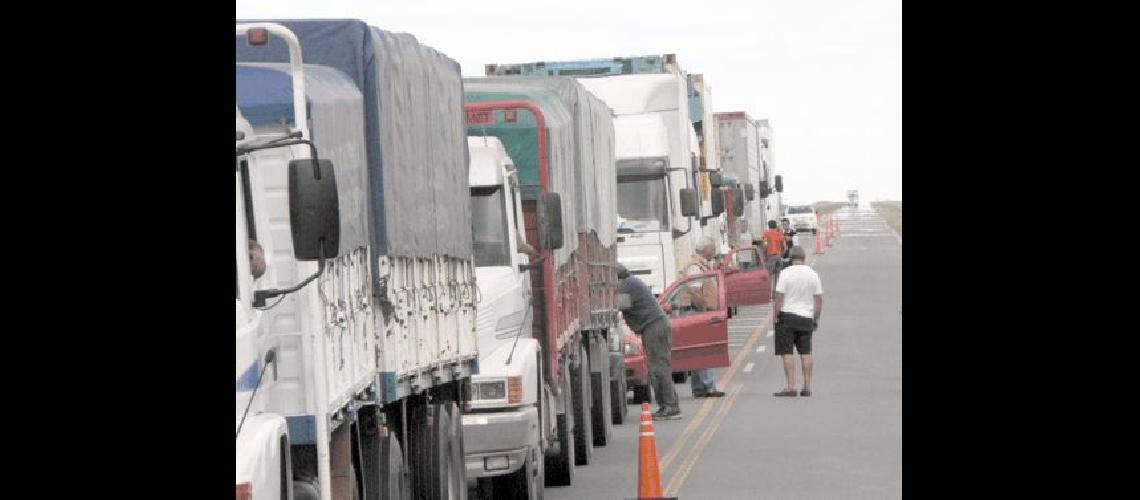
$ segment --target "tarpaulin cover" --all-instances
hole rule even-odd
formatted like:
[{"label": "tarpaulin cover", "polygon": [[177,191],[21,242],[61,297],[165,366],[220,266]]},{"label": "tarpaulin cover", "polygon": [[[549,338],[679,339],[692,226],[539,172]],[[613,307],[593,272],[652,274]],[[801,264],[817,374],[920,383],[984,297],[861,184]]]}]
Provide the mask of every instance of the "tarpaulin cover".
[{"label": "tarpaulin cover", "polygon": [[[470,102],[522,99],[535,103],[543,112],[547,127],[550,191],[561,194],[563,209],[564,247],[555,253],[555,264],[561,264],[577,246],[576,232],[596,232],[603,246],[613,246],[616,235],[616,175],[614,161],[614,135],[612,111],[605,103],[590,93],[578,81],[568,77],[506,77],[465,79],[465,99]],[[483,125],[473,124],[468,127],[468,134],[474,136],[488,135],[498,137],[503,143],[518,169],[524,199],[537,199],[539,180],[536,121],[530,111],[517,111],[517,122],[505,122],[503,112],[497,112],[495,123]]]},{"label": "tarpaulin cover", "polygon": [[[332,67],[345,73],[362,93],[370,198],[370,235],[375,256],[427,257],[435,254],[463,258],[471,258],[471,226],[468,181],[468,155],[462,104],[463,89],[459,66],[454,60],[418,42],[412,35],[382,31],[358,20],[267,20],[287,27],[300,39],[303,62]],[[250,47],[240,35],[235,42],[238,62],[288,62],[288,50],[284,40],[271,36],[267,46]]]},{"label": "tarpaulin cover", "polygon": [[[324,66],[306,65],[304,69],[306,96],[306,106],[311,126],[310,133],[319,157],[333,162],[337,183],[340,219],[340,243],[342,250],[368,245],[368,210],[367,167],[365,155],[363,104],[361,93],[343,72]],[[279,129],[281,121],[292,126],[294,122],[292,79],[288,64],[238,64],[236,69],[237,91],[237,106],[255,129]]]}]

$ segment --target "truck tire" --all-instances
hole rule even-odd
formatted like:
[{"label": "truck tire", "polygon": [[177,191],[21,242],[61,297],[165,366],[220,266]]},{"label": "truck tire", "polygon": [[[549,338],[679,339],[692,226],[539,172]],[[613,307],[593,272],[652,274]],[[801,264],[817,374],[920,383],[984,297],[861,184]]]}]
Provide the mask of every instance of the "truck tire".
[{"label": "truck tire", "polygon": [[564,361],[561,368],[559,378],[563,385],[562,399],[567,412],[556,415],[556,430],[558,438],[558,453],[544,456],[546,473],[545,478],[545,486],[571,486],[574,478],[575,448],[573,441],[573,411],[570,404],[570,371]]},{"label": "truck tire", "polygon": [[579,345],[580,364],[573,372],[571,376],[571,390],[572,388],[574,418],[576,426],[573,437],[576,457],[575,465],[589,465],[592,458],[592,447],[593,436],[591,407],[592,400],[590,386],[590,378],[589,359],[583,346]]},{"label": "truck tire", "polygon": [[675,383],[685,383],[687,380],[688,372],[672,372],[672,378]]},{"label": "truck tire", "polygon": [[449,401],[447,407],[449,417],[450,427],[448,451],[450,459],[449,468],[451,479],[450,490],[452,499],[467,500],[467,488],[465,458],[463,443],[462,409],[456,401]]},{"label": "truck tire", "polygon": [[612,423],[615,425],[623,425],[628,408],[625,397],[626,393],[624,380],[610,380],[610,395],[612,402],[611,413]]},{"label": "truck tire", "polygon": [[[454,416],[458,413],[455,408],[456,402],[449,400],[431,404],[430,412],[433,417],[434,423],[431,433],[431,458],[433,475],[430,479],[431,500],[448,500],[465,498],[466,490],[465,479],[461,491],[455,488],[461,482],[457,479],[465,476],[464,471],[455,469],[454,464],[456,451],[462,452],[455,444],[456,437],[460,435],[456,429],[456,423],[461,427],[461,423],[455,421]],[[459,461],[462,463],[462,454]]]},{"label": "truck tire", "polygon": [[[591,372],[592,411],[593,445],[597,447],[605,447],[613,431],[611,418],[612,408],[610,393],[610,381],[609,354],[608,350],[603,350],[598,361],[601,366],[600,371]],[[602,347],[607,347],[607,343],[601,342]]]},{"label": "truck tire", "polygon": [[411,493],[403,465],[402,447],[394,432],[390,431],[386,437],[380,438],[380,462],[383,467],[379,480],[379,499],[402,500],[409,500]]},{"label": "truck tire", "polygon": [[428,407],[424,398],[416,397],[407,401],[407,427],[408,431],[406,452],[408,456],[408,473],[410,497],[416,500],[431,499],[429,485],[432,471],[430,454],[427,452],[430,448],[430,430],[427,424],[427,413]]}]

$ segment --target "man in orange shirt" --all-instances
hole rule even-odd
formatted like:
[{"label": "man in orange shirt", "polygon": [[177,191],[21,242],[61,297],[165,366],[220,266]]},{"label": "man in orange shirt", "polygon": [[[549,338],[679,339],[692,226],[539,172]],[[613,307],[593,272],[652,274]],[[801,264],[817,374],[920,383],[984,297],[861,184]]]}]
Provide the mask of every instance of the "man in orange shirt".
[{"label": "man in orange shirt", "polygon": [[768,225],[769,229],[764,232],[763,237],[765,245],[767,257],[766,263],[768,268],[772,283],[775,283],[778,275],[785,246],[785,237],[784,232],[778,229],[776,220],[769,220]]}]

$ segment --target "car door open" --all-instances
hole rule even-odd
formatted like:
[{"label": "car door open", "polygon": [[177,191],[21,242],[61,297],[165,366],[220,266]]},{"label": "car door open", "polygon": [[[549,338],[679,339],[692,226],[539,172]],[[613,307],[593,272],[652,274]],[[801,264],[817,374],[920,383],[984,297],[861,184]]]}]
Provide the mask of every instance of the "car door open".
[{"label": "car door open", "polygon": [[672,331],[671,354],[672,371],[677,372],[729,366],[728,345],[728,321],[725,279],[723,273],[715,270],[706,273],[684,277],[668,287],[659,300],[669,318]]},{"label": "car door open", "polygon": [[726,255],[724,260],[727,306],[732,307],[766,304],[771,301],[772,293],[772,285],[770,275],[758,249],[754,245],[733,250]]}]

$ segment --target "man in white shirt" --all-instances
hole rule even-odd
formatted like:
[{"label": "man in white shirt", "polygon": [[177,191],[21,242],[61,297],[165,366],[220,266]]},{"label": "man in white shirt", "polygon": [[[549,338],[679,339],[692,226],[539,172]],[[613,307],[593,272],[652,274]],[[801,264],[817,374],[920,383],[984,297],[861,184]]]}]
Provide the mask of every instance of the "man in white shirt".
[{"label": "man in white shirt", "polygon": [[793,347],[800,353],[804,380],[803,390],[797,393],[801,396],[811,396],[810,388],[813,362],[811,354],[811,337],[818,324],[823,304],[823,293],[820,279],[817,273],[805,264],[806,253],[802,247],[793,246],[788,253],[793,265],[782,270],[778,277],[774,310],[778,312],[775,328],[775,355],[782,357],[787,384],[787,389],[773,394],[778,397],[793,397],[797,395],[794,385],[794,362]]}]

